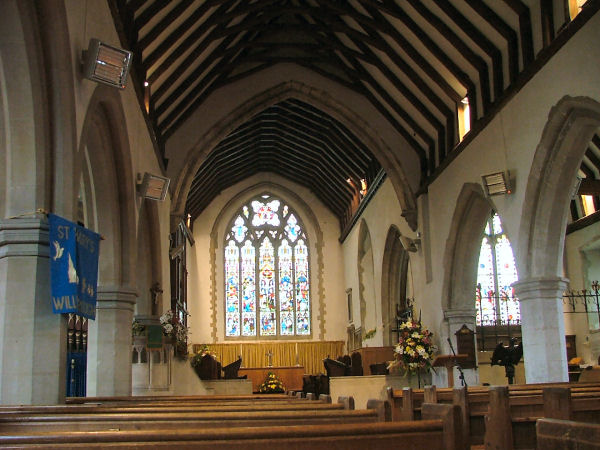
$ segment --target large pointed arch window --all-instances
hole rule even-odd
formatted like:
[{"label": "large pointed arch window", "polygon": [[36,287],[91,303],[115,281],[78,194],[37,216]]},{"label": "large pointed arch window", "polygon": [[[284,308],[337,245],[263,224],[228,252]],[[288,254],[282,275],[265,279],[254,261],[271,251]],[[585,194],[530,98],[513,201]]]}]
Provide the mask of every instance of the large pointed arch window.
[{"label": "large pointed arch window", "polygon": [[284,338],[311,336],[309,272],[309,247],[304,227],[298,215],[283,201],[269,194],[264,194],[243,205],[234,215],[227,229],[224,246],[225,282],[225,337],[230,338]]},{"label": "large pointed arch window", "polygon": [[499,215],[493,212],[486,225],[481,247],[478,268],[476,295],[477,325],[513,325],[520,324],[520,307],[511,284],[518,281],[517,272],[511,245],[503,229]]}]

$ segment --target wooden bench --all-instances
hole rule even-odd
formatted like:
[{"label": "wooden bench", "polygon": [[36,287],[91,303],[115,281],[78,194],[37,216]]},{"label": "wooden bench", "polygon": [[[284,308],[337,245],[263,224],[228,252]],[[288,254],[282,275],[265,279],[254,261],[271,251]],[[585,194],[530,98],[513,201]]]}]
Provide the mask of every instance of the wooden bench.
[{"label": "wooden bench", "polygon": [[158,413],[167,411],[180,413],[197,412],[216,412],[214,413],[233,411],[245,412],[256,411],[287,411],[310,410],[333,410],[354,409],[354,404],[351,400],[342,399],[337,403],[311,402],[288,403],[280,402],[267,403],[263,402],[258,404],[253,402],[234,403],[208,403],[175,405],[171,404],[164,405],[148,404],[106,405],[35,405],[13,406],[0,408],[0,416],[37,415],[60,414],[64,413],[73,414],[81,414],[118,413],[122,414],[133,413]]},{"label": "wooden bench", "polygon": [[583,391],[567,387],[545,387],[541,393],[536,392],[517,396],[509,395],[508,389],[502,385],[490,388],[490,398],[489,409],[486,420],[485,448],[536,448],[536,421],[541,418],[551,418],[571,420],[582,420],[600,423],[600,390],[594,390],[584,389]]},{"label": "wooden bench", "polygon": [[[421,416],[421,405],[426,401],[431,403],[454,404],[458,405],[461,410],[463,433],[464,439],[472,445],[480,445],[484,443],[485,429],[485,419],[488,413],[490,400],[490,387],[482,386],[475,386],[467,388],[437,388],[433,385],[422,389],[405,388],[401,390],[388,388],[388,398],[392,411],[392,420],[418,420]],[[520,403],[523,410],[537,403],[540,407],[543,403],[542,394],[544,388],[553,387],[570,387],[575,396],[600,392],[600,383],[560,383],[547,383],[507,386],[511,401],[515,405]]]},{"label": "wooden bench", "polygon": [[317,425],[297,425],[248,428],[203,428],[191,430],[169,430],[155,429],[139,431],[67,432],[36,433],[24,432],[7,436],[0,436],[0,446],[72,449],[91,448],[131,449],[152,447],[186,449],[227,449],[262,450],[269,448],[328,450],[335,448],[350,450],[381,449],[403,448],[409,450],[425,449],[432,450],[448,450],[448,440],[441,420],[424,420],[416,422],[401,422]]},{"label": "wooden bench", "polygon": [[537,448],[545,450],[552,450],[575,449],[585,450],[600,449],[600,425],[573,421],[543,418],[538,420],[536,424]]},{"label": "wooden bench", "polygon": [[65,413],[57,414],[34,414],[0,415],[0,434],[17,433],[21,430],[38,431],[89,431],[173,429],[181,430],[212,427],[259,427],[285,425],[337,424],[352,423],[364,423],[385,421],[385,417],[377,409],[368,410],[313,410],[279,411],[242,411],[181,413],[173,412],[147,413],[118,413],[110,414],[104,413],[88,414],[84,413],[74,414]]},{"label": "wooden bench", "polygon": [[305,399],[289,396],[285,394],[250,394],[246,395],[196,395],[174,396],[113,396],[91,397],[66,397],[65,404],[79,404],[134,403],[150,403],[163,402],[167,403],[198,402],[215,402],[213,401],[226,402],[253,401],[257,402],[264,401],[270,402],[275,401],[305,401]]}]

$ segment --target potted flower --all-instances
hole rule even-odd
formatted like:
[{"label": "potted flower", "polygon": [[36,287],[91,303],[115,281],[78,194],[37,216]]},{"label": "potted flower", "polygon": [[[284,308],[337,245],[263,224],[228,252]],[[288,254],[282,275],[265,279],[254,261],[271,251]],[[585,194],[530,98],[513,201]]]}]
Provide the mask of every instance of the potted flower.
[{"label": "potted flower", "polygon": [[260,393],[284,393],[285,389],[282,383],[278,378],[273,372],[268,372],[265,381],[260,385],[258,389]]},{"label": "potted flower", "polygon": [[422,327],[421,323],[409,320],[401,324],[399,328],[399,340],[394,350],[394,355],[395,359],[389,364],[388,369],[398,368],[404,375],[419,374],[423,371],[427,372],[432,368],[433,352],[437,349],[433,344],[432,338],[433,334],[426,328]]}]

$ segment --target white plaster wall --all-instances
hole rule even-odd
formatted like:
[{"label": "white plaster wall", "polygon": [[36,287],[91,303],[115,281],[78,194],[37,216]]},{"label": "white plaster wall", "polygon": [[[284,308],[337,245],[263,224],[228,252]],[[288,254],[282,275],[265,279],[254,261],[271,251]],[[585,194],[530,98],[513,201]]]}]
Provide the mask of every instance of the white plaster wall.
[{"label": "white plaster wall", "polygon": [[[308,234],[310,249],[310,275],[312,327],[312,340],[319,340],[319,302],[322,297],[325,302],[325,329],[324,340],[346,340],[346,305],[342,251],[338,240],[340,231],[338,220],[316,197],[310,190],[276,175],[268,173],[260,173],[223,191],[212,202],[194,222],[193,229],[195,244],[188,252],[188,303],[191,315],[189,321],[192,343],[213,343],[211,321],[212,279],[210,246],[212,229],[216,230],[216,241],[219,245],[215,250],[215,270],[217,342],[224,342],[224,310],[223,239],[225,228],[237,209],[252,196],[268,190],[263,183],[271,183],[271,192],[286,200],[301,217]],[[316,230],[298,199],[302,200],[310,209],[318,221],[318,225],[323,235],[323,267],[322,294],[318,289],[317,256],[316,246],[317,242]],[[298,197],[288,195],[290,191]],[[286,189],[280,189],[276,187],[281,186]]]},{"label": "white plaster wall", "polygon": [[[371,242],[374,272],[373,281],[374,298],[366,306],[370,313],[376,312],[377,332],[374,337],[363,343],[369,346],[383,346],[383,339],[381,327],[382,321],[382,272],[385,244],[390,227],[394,225],[398,228],[401,234],[414,238],[415,234],[401,216],[401,209],[391,182],[387,178],[367,206],[361,216],[368,228]],[[358,271],[358,257],[360,220],[354,227],[343,242],[344,266],[345,279],[346,283],[345,289],[352,289],[353,313],[353,322],[356,328],[363,326],[365,333],[371,327],[370,322],[361,325],[360,306],[360,283]],[[414,292],[407,293],[415,296],[415,309],[417,313],[424,306],[424,301],[421,295],[421,276],[424,272],[424,260],[422,251],[410,254],[409,279],[412,275]],[[425,310],[423,314],[425,324],[429,325],[425,319],[427,318]]]}]

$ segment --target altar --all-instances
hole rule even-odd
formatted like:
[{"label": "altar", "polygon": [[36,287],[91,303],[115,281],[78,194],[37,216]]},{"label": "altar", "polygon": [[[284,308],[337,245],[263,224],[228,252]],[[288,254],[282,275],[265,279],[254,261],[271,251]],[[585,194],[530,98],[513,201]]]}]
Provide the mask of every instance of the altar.
[{"label": "altar", "polygon": [[277,366],[273,367],[254,367],[240,368],[238,372],[238,376],[242,376],[246,375],[248,379],[252,381],[252,388],[253,392],[258,392],[259,387],[265,380],[269,372],[273,372],[281,381],[286,390],[301,391],[303,386],[303,376],[305,372],[305,368],[302,366]]}]

